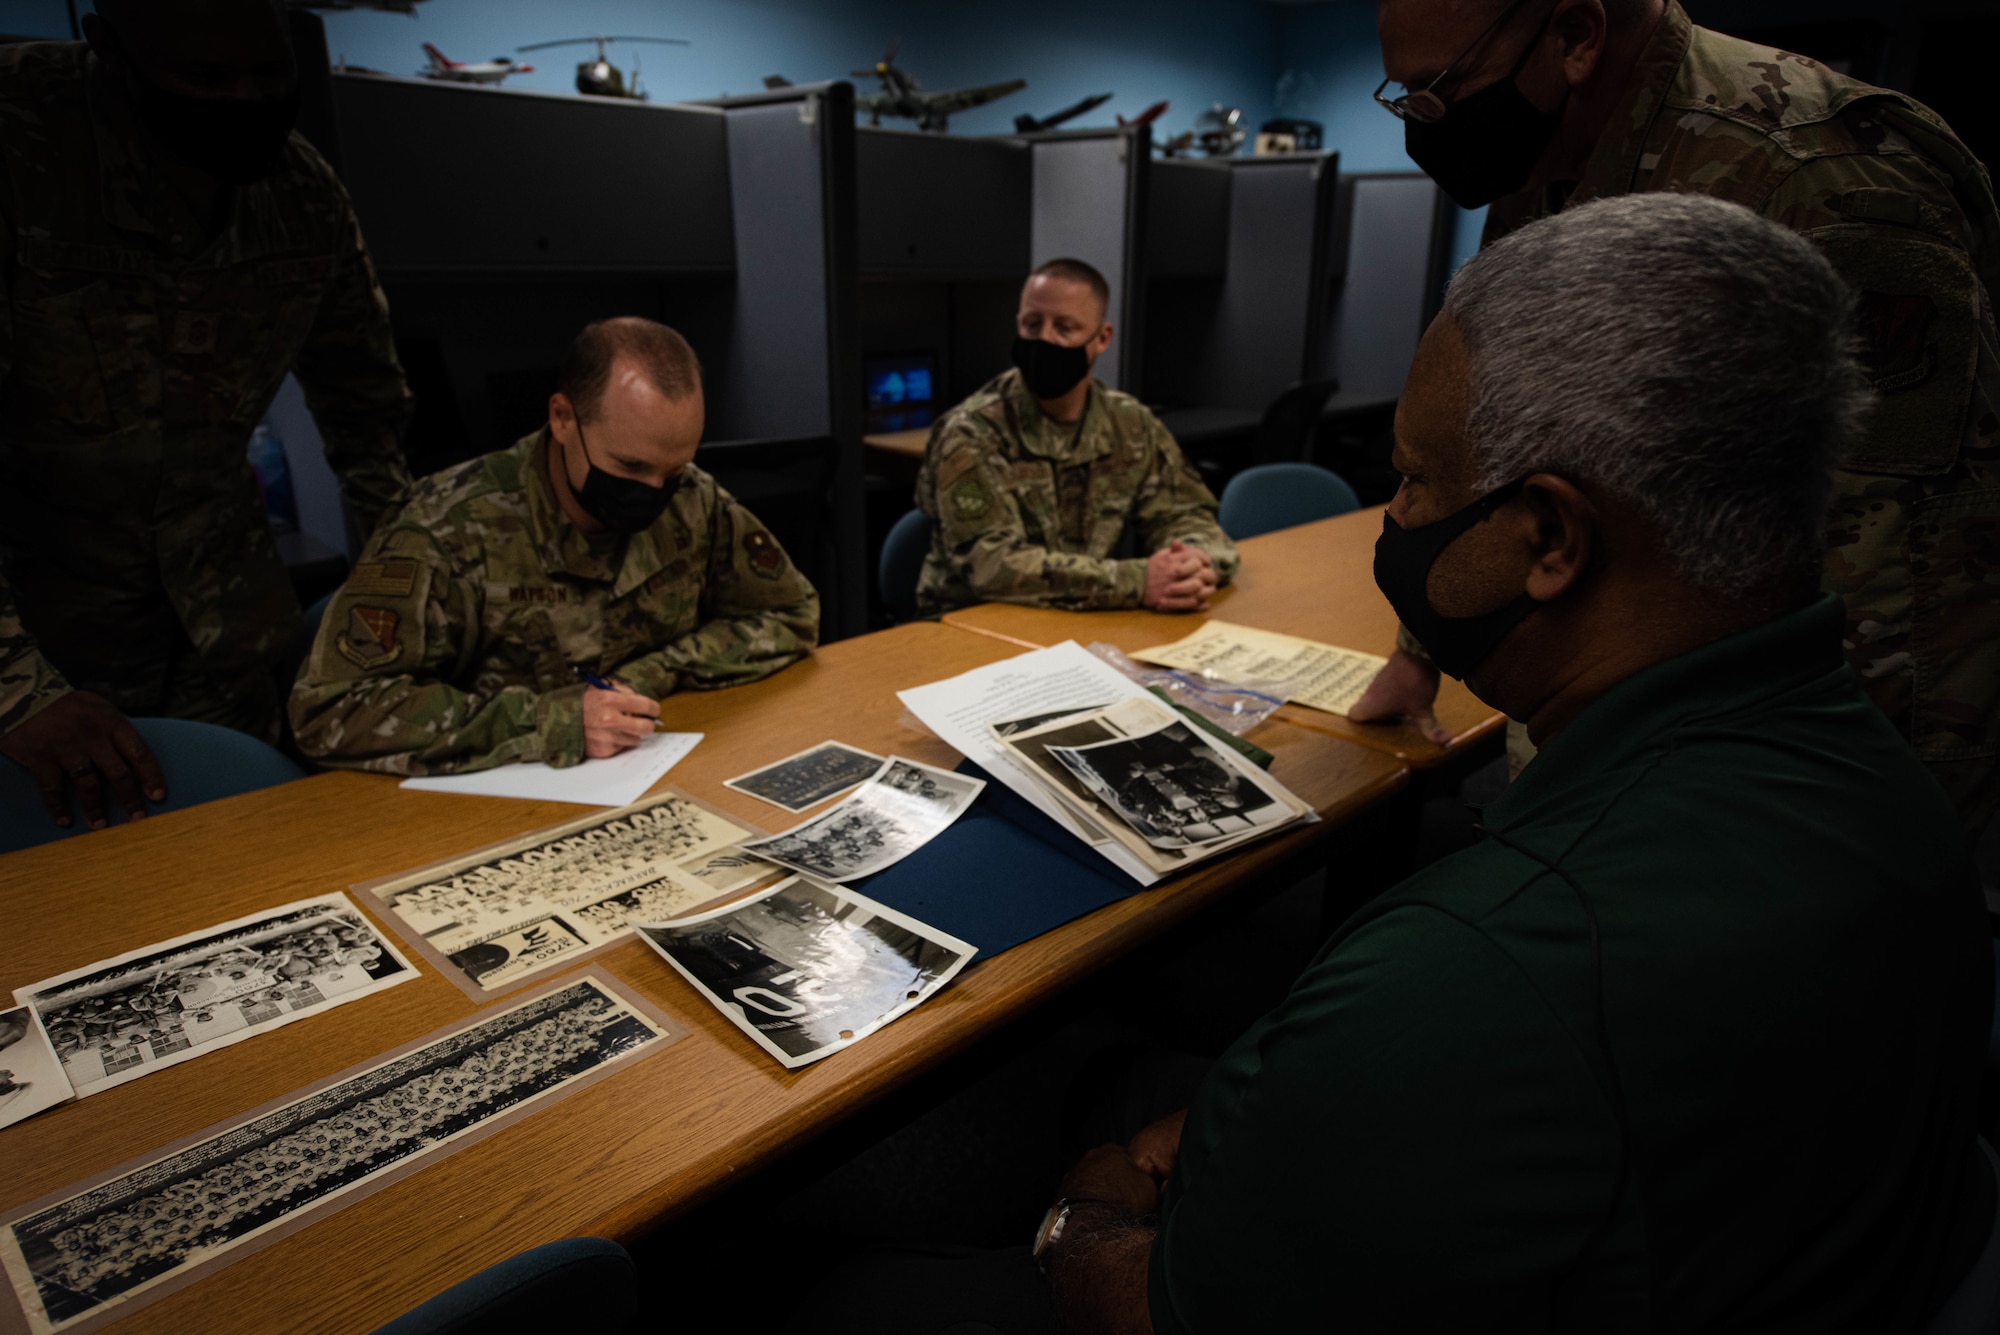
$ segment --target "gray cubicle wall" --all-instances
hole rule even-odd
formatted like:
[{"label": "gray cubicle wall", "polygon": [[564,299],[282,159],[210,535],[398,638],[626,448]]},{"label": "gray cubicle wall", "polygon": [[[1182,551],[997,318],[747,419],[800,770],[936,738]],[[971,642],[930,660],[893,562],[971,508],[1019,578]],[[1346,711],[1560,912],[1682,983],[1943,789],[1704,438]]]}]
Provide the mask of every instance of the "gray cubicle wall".
[{"label": "gray cubicle wall", "polygon": [[1421,172],[1342,175],[1338,186],[1335,257],[1328,267],[1331,292],[1319,365],[1340,381],[1343,400],[1395,399],[1400,393],[1419,338],[1437,308],[1445,280],[1456,213],[1448,198]]},{"label": "gray cubicle wall", "polygon": [[1114,388],[1136,389],[1141,382],[1144,339],[1134,335],[1143,328],[1145,300],[1143,224],[1151,155],[1150,126],[1052,133],[1028,139],[1032,163],[1029,268],[1059,257],[1081,258],[1104,274],[1110,287],[1110,315],[1119,332],[1096,368],[1096,376]]},{"label": "gray cubicle wall", "polygon": [[1150,401],[1186,406],[1262,409],[1294,383],[1319,376],[1326,319],[1328,255],[1333,235],[1337,156],[1316,153],[1207,161],[1165,161],[1154,163],[1145,231],[1148,306],[1144,342],[1144,396]]},{"label": "gray cubicle wall", "polygon": [[798,443],[791,455],[818,458],[818,473],[797,483],[816,510],[812,525],[774,526],[825,595],[828,638],[860,629],[866,569],[859,529],[859,413],[837,393],[859,377],[853,342],[852,87],[823,84],[703,106],[657,105],[380,77],[334,75],[332,92],[347,182],[387,292],[418,402],[419,423],[449,414],[464,455],[497,448],[539,423],[557,365],[576,330],[589,319],[631,313],[661,320],[685,333],[704,361],[709,413],[704,464],[727,465],[731,440],[765,442],[740,456],[769,482],[776,439]]}]

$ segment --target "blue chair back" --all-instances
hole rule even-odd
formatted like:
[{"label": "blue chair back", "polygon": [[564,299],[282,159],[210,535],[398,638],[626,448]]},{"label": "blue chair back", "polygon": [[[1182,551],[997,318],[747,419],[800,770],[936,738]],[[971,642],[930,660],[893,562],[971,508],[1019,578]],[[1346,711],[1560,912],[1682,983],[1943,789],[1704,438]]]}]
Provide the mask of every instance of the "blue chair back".
[{"label": "blue chair back", "polygon": [[[242,732],[212,724],[176,719],[135,718],[131,721],[161,766],[168,795],[163,803],[149,805],[150,812],[175,810],[305,777],[302,769],[271,746]],[[9,852],[90,831],[79,808],[72,799],[73,824],[66,828],[56,826],[46,812],[33,779],[25,769],[10,760],[0,759],[0,852]]]},{"label": "blue chair back", "polygon": [[558,1240],[519,1254],[461,1282],[400,1317],[378,1328],[373,1335],[497,1335],[501,1332],[555,1332],[614,1335],[630,1326],[637,1309],[636,1269],[627,1251],[615,1242],[593,1236]]},{"label": "blue chair back", "polygon": [[[1995,1220],[1983,1251],[1944,1305],[1925,1328],[1925,1335],[1991,1335],[2000,1329],[2000,1207],[1996,1207]],[[2000,1190],[2000,1158],[1983,1138],[1977,1141],[1979,1151],[1994,1175],[1996,1188]]]},{"label": "blue chair back", "polygon": [[919,614],[916,599],[916,589],[924,561],[931,548],[932,521],[919,509],[912,509],[902,516],[893,527],[885,540],[878,563],[878,581],[883,601],[899,624],[918,620]]},{"label": "blue chair back", "polygon": [[1359,499],[1351,486],[1336,473],[1310,463],[1277,463],[1249,467],[1230,479],[1220,500],[1219,521],[1225,533],[1238,540],[1346,513],[1359,508]]}]

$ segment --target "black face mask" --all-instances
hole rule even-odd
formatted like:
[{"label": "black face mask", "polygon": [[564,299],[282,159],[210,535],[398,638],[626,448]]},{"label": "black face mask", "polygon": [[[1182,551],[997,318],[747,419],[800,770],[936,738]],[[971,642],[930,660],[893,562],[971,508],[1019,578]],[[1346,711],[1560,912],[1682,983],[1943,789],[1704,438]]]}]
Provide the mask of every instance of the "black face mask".
[{"label": "black face mask", "polygon": [[664,485],[657,487],[599,470],[590,459],[588,447],[579,419],[575,425],[586,462],[586,476],[582,486],[575,491],[576,498],[586,513],[614,533],[633,534],[647,530],[659,518],[678,491],[683,475],[678,473],[668,478]]},{"label": "black face mask", "polygon": [[1517,88],[1516,77],[1540,42],[1539,33],[1506,77],[1451,105],[1442,119],[1431,122],[1405,120],[1406,151],[1422,170],[1462,208],[1475,209],[1522,189],[1559,127],[1569,95],[1553,113],[1543,113]]},{"label": "black face mask", "polygon": [[1021,372],[1025,385],[1036,398],[1044,401],[1058,399],[1071,390],[1090,373],[1092,363],[1085,346],[1066,346],[1039,339],[1030,339],[1016,335],[1012,347],[1012,363]]},{"label": "black face mask", "polygon": [[280,164],[300,107],[301,94],[297,84],[286,94],[258,99],[202,98],[162,89],[141,78],[140,116],[150,132],[171,156],[230,185],[247,185],[270,176]]},{"label": "black face mask", "polygon": [[1526,479],[1519,479],[1495,489],[1450,516],[1418,528],[1404,529],[1385,513],[1383,531],[1375,548],[1374,579],[1401,621],[1422,646],[1442,673],[1462,679],[1478,667],[1511,629],[1540,605],[1525,592],[1496,610],[1470,617],[1447,617],[1434,610],[1427,595],[1428,575],[1439,556],[1459,537],[1484,520],[1521,489]]}]

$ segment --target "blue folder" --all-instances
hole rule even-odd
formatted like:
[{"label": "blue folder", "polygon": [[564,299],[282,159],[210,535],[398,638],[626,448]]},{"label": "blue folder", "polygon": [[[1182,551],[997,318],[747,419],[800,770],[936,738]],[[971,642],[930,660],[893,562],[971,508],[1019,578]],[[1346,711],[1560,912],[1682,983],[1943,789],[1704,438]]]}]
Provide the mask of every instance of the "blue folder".
[{"label": "blue folder", "polygon": [[886,870],[852,883],[862,894],[978,947],[978,958],[995,955],[1145,888],[972,762],[966,760],[957,771],[987,780],[988,786],[970,808],[942,834]]}]

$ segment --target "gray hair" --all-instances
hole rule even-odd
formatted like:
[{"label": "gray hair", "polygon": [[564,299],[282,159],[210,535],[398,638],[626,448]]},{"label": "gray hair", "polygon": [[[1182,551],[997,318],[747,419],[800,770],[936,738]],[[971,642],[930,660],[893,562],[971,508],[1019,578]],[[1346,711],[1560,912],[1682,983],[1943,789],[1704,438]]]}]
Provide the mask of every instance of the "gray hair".
[{"label": "gray hair", "polygon": [[1652,192],[1588,203],[1523,228],[1482,251],[1453,280],[1444,306],[1466,341],[1472,361],[1467,430],[1481,491],[1542,470],[1598,486],[1642,512],[1680,573],[1705,590],[1734,599],[1816,568],[1823,554],[1834,466],[1856,434],[1871,397],[1854,352],[1852,294],[1824,257],[1806,240],[1740,206],[1700,196]]}]

